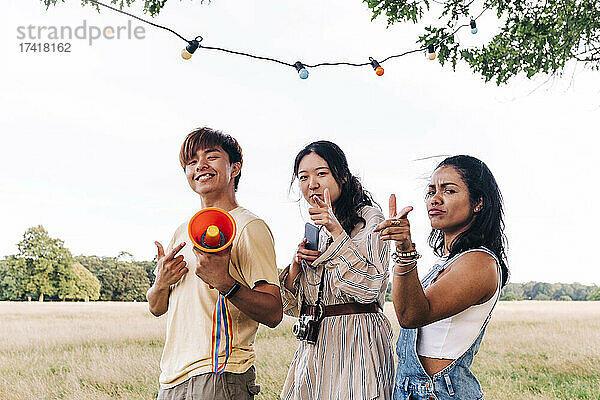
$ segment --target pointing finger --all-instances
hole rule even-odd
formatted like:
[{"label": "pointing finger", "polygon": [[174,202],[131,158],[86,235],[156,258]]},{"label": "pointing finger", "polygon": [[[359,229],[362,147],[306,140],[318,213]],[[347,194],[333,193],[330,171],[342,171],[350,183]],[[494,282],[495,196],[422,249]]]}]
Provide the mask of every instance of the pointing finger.
[{"label": "pointing finger", "polygon": [[323,201],[319,207],[312,207],[308,209],[308,211],[312,218],[313,215],[318,215],[323,213],[323,209],[328,207],[326,205]]},{"label": "pointing finger", "polygon": [[319,208],[322,208],[327,206],[327,203],[326,203],[317,196],[313,196],[315,203]]},{"label": "pointing finger", "polygon": [[172,251],[167,255],[168,259],[173,259],[178,252],[184,247],[186,243],[184,242],[183,242],[179,244],[179,245],[172,249]]},{"label": "pointing finger", "polygon": [[396,198],[395,194],[391,194],[389,198],[389,218],[395,218],[396,214]]},{"label": "pointing finger", "polygon": [[374,232],[378,232],[389,226],[390,226],[390,220],[386,220],[382,222],[375,227]]},{"label": "pointing finger", "polygon": [[330,193],[328,188],[325,188],[324,191],[324,200],[328,207],[331,207],[331,202]]},{"label": "pointing finger", "polygon": [[188,269],[185,265],[181,267],[180,268],[177,273],[178,281],[184,275],[188,272]]},{"label": "pointing finger", "polygon": [[412,206],[408,206],[404,208],[403,208],[400,213],[397,217],[399,219],[407,218],[408,213],[413,210],[413,208]]},{"label": "pointing finger", "polygon": [[157,254],[157,259],[159,260],[164,257],[164,250],[161,244],[157,241],[154,242],[157,247],[158,255]]}]

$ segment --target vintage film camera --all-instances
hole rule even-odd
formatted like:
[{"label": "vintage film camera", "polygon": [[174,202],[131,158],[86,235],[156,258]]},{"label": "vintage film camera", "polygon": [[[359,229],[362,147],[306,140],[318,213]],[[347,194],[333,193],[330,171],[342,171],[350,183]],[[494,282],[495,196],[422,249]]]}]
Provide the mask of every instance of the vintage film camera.
[{"label": "vintage film camera", "polygon": [[300,340],[304,340],[308,343],[315,344],[317,340],[321,322],[324,314],[323,305],[319,302],[316,307],[311,307],[315,312],[308,315],[301,315],[298,320],[293,326],[292,330],[295,337]]}]

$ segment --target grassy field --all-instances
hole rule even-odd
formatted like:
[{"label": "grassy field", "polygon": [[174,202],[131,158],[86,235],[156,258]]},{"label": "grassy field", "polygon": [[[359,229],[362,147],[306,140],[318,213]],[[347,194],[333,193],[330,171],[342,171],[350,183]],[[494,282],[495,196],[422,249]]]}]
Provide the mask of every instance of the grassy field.
[{"label": "grassy field", "polygon": [[[94,400],[105,399],[154,399],[157,393],[158,366],[164,337],[165,318],[156,319],[149,314],[145,303],[18,303],[0,302],[0,400],[66,399]],[[487,400],[514,398],[519,399],[600,399],[600,302],[501,302],[497,308],[473,367],[484,388]],[[296,345],[291,333],[292,319],[286,319],[280,326],[272,330],[260,327],[256,346],[258,355],[257,369],[262,391],[258,399],[277,399]],[[387,304],[386,311],[398,334],[391,304]]]}]

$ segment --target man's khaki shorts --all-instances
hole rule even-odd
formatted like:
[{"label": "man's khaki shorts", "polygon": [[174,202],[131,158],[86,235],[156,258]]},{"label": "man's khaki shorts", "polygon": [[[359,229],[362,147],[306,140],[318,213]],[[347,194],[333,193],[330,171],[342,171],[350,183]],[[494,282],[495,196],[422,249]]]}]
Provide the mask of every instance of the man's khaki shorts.
[{"label": "man's khaki shorts", "polygon": [[202,400],[206,399],[215,400],[253,400],[255,395],[260,392],[260,386],[255,383],[256,376],[254,365],[249,370],[241,374],[237,374],[225,372],[219,375],[212,373],[208,373],[192,377],[186,381],[171,388],[167,389],[160,389],[158,396],[158,400]]}]

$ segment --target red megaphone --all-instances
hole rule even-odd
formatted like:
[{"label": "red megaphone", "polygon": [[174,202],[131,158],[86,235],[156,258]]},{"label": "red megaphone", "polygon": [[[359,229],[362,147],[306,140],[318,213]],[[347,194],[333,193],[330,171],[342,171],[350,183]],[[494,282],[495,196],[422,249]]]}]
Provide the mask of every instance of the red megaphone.
[{"label": "red megaphone", "polygon": [[188,234],[195,247],[206,252],[218,252],[225,249],[232,244],[236,233],[236,225],[234,219],[229,213],[222,209],[214,207],[208,207],[197,212],[190,220],[188,227]]}]

